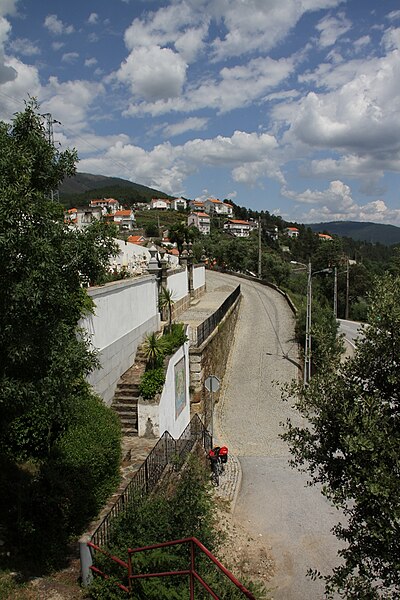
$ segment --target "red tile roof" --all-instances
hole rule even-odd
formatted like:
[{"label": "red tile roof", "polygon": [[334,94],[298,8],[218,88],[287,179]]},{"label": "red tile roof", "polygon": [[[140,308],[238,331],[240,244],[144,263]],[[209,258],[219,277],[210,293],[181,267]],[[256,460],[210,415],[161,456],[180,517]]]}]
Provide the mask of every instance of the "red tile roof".
[{"label": "red tile roof", "polygon": [[119,210],[114,213],[114,216],[121,216],[121,217],[125,216],[129,216],[131,215],[131,211],[129,210]]},{"label": "red tile roof", "polygon": [[238,224],[249,225],[249,226],[251,225],[249,221],[243,220],[239,220],[232,219],[228,220],[228,223]]},{"label": "red tile roof", "polygon": [[143,236],[139,235],[132,235],[127,238],[127,241],[131,243],[138,244],[139,244],[145,241],[145,239]]}]

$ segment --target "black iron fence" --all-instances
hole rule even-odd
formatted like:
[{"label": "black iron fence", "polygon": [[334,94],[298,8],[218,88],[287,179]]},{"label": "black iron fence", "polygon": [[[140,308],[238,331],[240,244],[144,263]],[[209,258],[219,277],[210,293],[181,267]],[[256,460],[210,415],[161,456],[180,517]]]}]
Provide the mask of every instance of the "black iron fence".
[{"label": "black iron fence", "polygon": [[106,515],[91,536],[91,542],[100,547],[107,545],[112,540],[114,519],[133,505],[136,498],[149,493],[155,488],[167,466],[172,464],[177,465],[182,463],[192,449],[196,441],[200,442],[207,453],[212,445],[211,435],[205,427],[198,415],[194,415],[186,428],[176,441],[167,431],[163,434],[121,495],[117,499]]},{"label": "black iron fence", "polygon": [[196,345],[199,346],[207,339],[216,328],[222,320],[228,311],[235,302],[240,295],[241,291],[239,284],[234,291],[228,296],[221,306],[201,324],[197,328]]}]

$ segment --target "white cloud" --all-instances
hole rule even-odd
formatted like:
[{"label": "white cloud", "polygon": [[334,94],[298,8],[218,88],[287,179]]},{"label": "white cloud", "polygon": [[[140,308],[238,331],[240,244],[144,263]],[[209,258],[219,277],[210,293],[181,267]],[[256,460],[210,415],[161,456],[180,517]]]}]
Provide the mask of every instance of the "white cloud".
[{"label": "white cloud", "polygon": [[322,8],[332,8],[341,4],[342,0],[311,0],[300,2],[293,0],[271,0],[267,2],[258,0],[249,0],[245,3],[241,0],[214,0],[208,10],[212,10],[216,18],[222,21],[227,30],[226,35],[215,40],[213,44],[214,57],[217,61],[228,57],[239,56],[246,52],[252,52],[256,50],[266,53],[278,43],[283,40],[304,14],[309,11],[316,11]]},{"label": "white cloud", "polygon": [[15,52],[22,55],[29,56],[40,55],[40,48],[36,45],[30,40],[25,38],[17,38],[10,43],[10,49]]},{"label": "white cloud", "polygon": [[16,8],[18,0],[1,0],[0,5],[0,17],[8,15],[11,16],[15,15],[17,12],[17,8]]},{"label": "white cloud", "polygon": [[3,48],[4,43],[7,41],[11,26],[7,19],[0,17],[0,84],[12,81],[17,77],[16,72],[14,68],[10,65],[10,61],[5,59]]},{"label": "white cloud", "polygon": [[99,95],[103,93],[104,89],[102,85],[90,81],[78,80],[63,82],[59,82],[56,77],[50,77],[48,84],[42,90],[42,100],[41,107],[44,112],[49,112],[66,127],[76,132],[80,131],[84,131],[88,129],[88,117],[89,109]]},{"label": "white cloud", "polygon": [[148,13],[146,17],[141,19],[135,19],[125,33],[125,43],[130,50],[143,46],[143,47],[174,45],[176,50],[180,53],[185,61],[193,61],[203,47],[203,39],[207,35],[209,18],[206,11],[202,11],[200,6],[193,5],[189,6],[189,2],[175,2],[166,7],[162,7],[158,11]]},{"label": "white cloud", "polygon": [[339,37],[351,29],[351,22],[345,17],[344,13],[337,13],[337,16],[329,16],[325,17],[317,24],[316,29],[320,32],[319,45],[322,49],[334,45]]},{"label": "white cloud", "polygon": [[15,113],[17,108],[23,108],[23,106],[16,107],[15,98],[22,99],[27,98],[28,93],[32,96],[40,98],[41,88],[38,70],[35,66],[27,65],[13,57],[7,61],[15,74],[15,78],[8,80],[1,85],[0,108],[0,118],[7,120]]},{"label": "white cloud", "polygon": [[364,35],[353,42],[353,45],[356,52],[359,52],[371,43],[371,39],[369,35]]},{"label": "white cloud", "polygon": [[75,52],[70,52],[68,53],[64,53],[62,56],[61,61],[66,63],[68,64],[72,64],[76,62],[79,57],[79,54]]},{"label": "white cloud", "polygon": [[387,16],[388,19],[392,21],[400,19],[400,10],[393,10],[395,11],[391,11]]},{"label": "white cloud", "polygon": [[52,42],[52,47],[54,51],[58,51],[59,50],[66,45],[62,42],[54,42],[56,41]]},{"label": "white cloud", "polygon": [[272,117],[276,123],[288,127],[282,139],[288,153],[303,159],[320,150],[335,152],[335,158],[316,159],[312,164],[312,173],[322,176],[329,174],[333,176],[362,176],[368,180],[365,189],[376,187],[376,183],[385,170],[400,171],[400,71],[399,50],[393,46],[397,43],[397,30],[385,34],[385,39],[390,37],[392,49],[382,56],[350,61],[335,65],[325,64],[300,79],[304,83],[318,85],[324,92],[312,91],[296,101],[284,102],[272,107]]},{"label": "white cloud", "polygon": [[184,133],[188,131],[195,130],[201,130],[206,128],[208,122],[208,118],[191,117],[180,122],[168,125],[163,128],[163,133],[165,137],[173,137]]},{"label": "white cloud", "polygon": [[368,221],[397,224],[400,225],[400,209],[390,209],[382,199],[376,200],[363,205],[359,204],[353,199],[351,188],[339,180],[331,181],[328,188],[321,191],[308,189],[300,193],[286,189],[282,189],[282,194],[296,202],[301,204],[312,205],[313,207],[304,213],[297,209],[298,215],[298,219],[303,222],[313,222],[337,220],[345,220]]},{"label": "white cloud", "polygon": [[142,98],[153,101],[161,99],[165,100],[178,97],[180,95],[185,80],[187,65],[179,55],[170,49],[154,46],[152,47],[143,47],[133,50],[126,60],[121,66],[117,74],[117,78],[122,82],[130,86],[133,95],[137,98]]},{"label": "white cloud", "polygon": [[94,12],[90,14],[87,21],[89,24],[94,25],[98,23],[98,14]]},{"label": "white cloud", "polygon": [[171,112],[189,112],[205,108],[212,108],[221,113],[246,106],[251,102],[261,97],[268,91],[284,81],[294,69],[295,57],[276,60],[267,57],[253,59],[243,66],[225,67],[221,69],[218,80],[214,79],[203,80],[197,87],[193,85],[189,86],[181,97],[165,100],[158,100],[154,102],[132,103],[126,111],[126,115],[145,114],[159,115]]},{"label": "white cloud", "polygon": [[91,57],[93,58],[86,59],[84,63],[84,66],[89,67],[91,67],[97,64],[98,62],[96,58],[95,57]]},{"label": "white cloud", "polygon": [[[276,148],[276,140],[270,135],[237,131],[230,137],[219,136],[207,140],[197,139],[191,140],[182,145],[174,146],[168,142],[156,146],[150,151],[146,151],[140,147],[119,142],[110,147],[102,157],[82,159],[79,166],[83,170],[111,175],[118,175],[173,194],[184,193],[184,179],[204,166],[214,166],[231,169],[233,178],[238,181],[250,181],[254,183],[267,172],[282,182],[282,177],[274,162],[273,156]],[[244,170],[246,166],[248,170],[247,177]],[[253,163],[257,167],[252,171]],[[262,168],[260,158],[263,157]],[[240,173],[236,169],[243,169]]]},{"label": "white cloud", "polygon": [[74,32],[74,28],[73,25],[66,25],[55,15],[54,14],[46,16],[44,23],[44,27],[48,29],[48,31],[54,35],[70,34]]}]

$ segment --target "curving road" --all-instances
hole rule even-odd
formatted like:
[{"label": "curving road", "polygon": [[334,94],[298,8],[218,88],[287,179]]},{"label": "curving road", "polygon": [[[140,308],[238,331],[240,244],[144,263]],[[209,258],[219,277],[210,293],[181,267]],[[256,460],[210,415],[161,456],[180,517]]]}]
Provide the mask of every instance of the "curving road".
[{"label": "curving road", "polygon": [[216,416],[218,436],[240,460],[243,475],[241,488],[235,508],[235,512],[253,535],[263,536],[275,559],[276,571],[271,587],[271,596],[276,600],[310,600],[323,598],[323,586],[305,576],[309,566],[327,572],[335,563],[337,543],[329,529],[338,521],[337,512],[327,503],[317,488],[306,487],[306,476],[288,467],[289,447],[278,437],[282,430],[280,423],[289,418],[298,423],[298,417],[289,404],[282,401],[279,384],[287,382],[298,375],[297,345],[294,340],[294,319],[285,299],[276,291],[257,283],[226,275],[207,272],[207,289],[211,290],[223,286],[240,284],[243,295],[240,312]]}]

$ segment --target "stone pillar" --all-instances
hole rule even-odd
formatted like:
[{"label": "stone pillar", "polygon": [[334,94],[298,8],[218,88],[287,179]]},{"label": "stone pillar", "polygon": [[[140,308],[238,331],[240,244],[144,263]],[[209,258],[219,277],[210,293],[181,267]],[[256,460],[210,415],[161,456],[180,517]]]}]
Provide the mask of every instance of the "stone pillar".
[{"label": "stone pillar", "polygon": [[156,276],[159,289],[160,289],[160,271],[161,271],[157,257],[157,248],[153,245],[147,250],[149,250],[151,258],[150,259],[147,269],[149,273]]},{"label": "stone pillar", "polygon": [[188,253],[186,248],[186,244],[184,244],[184,248],[180,256],[180,257],[179,261],[181,266],[187,268],[188,258]]},{"label": "stone pillar", "polygon": [[188,281],[188,290],[191,297],[195,296],[194,295],[193,274],[193,265],[194,259],[192,249],[192,245],[193,244],[189,243],[189,249],[187,265]]},{"label": "stone pillar", "polygon": [[91,540],[89,536],[83,536],[79,541],[80,560],[81,568],[81,579],[83,587],[89,586],[92,581],[93,577],[92,572],[90,568],[93,564],[92,550],[86,543]]}]

